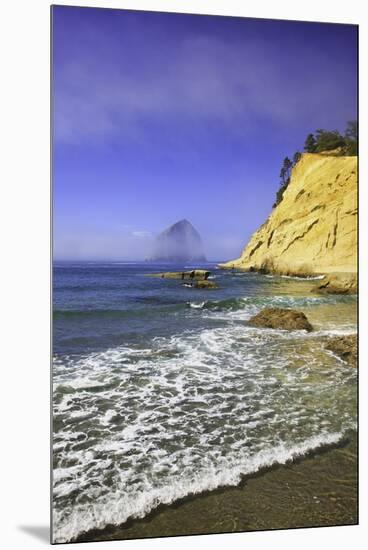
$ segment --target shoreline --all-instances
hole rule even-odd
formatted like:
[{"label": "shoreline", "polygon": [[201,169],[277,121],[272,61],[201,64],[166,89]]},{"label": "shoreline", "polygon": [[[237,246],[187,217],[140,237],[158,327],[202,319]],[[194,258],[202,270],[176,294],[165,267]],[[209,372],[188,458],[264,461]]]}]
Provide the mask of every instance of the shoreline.
[{"label": "shoreline", "polygon": [[300,270],[296,268],[278,269],[270,268],[266,266],[251,266],[240,263],[236,264],[237,259],[234,263],[230,262],[216,264],[219,269],[223,270],[247,273],[257,273],[270,276],[286,277],[295,279],[306,280],[321,279],[321,282],[316,285],[311,291],[324,294],[349,294],[358,295],[358,274],[356,270],[344,271],[326,270],[322,271]]},{"label": "shoreline", "polygon": [[131,519],[119,526],[110,525],[101,530],[91,530],[80,535],[71,542],[78,542],[148,538],[202,534],[213,534],[299,528],[346,525],[354,525],[358,524],[357,441],[358,434],[354,431],[346,435],[339,443],[320,448],[285,464],[276,464],[244,477],[238,486],[226,486],[210,491],[188,496],[168,505],[160,505],[142,519]]},{"label": "shoreline", "polygon": [[[306,434],[310,433],[308,422],[315,424],[316,437],[324,440],[323,446],[311,445],[308,452],[305,448],[298,458],[291,458],[297,454],[289,454],[289,459],[284,465],[284,455],[278,456],[279,463],[270,461],[262,470],[240,477],[240,473],[252,470],[245,468],[238,468],[236,463],[224,470],[226,475],[221,478],[223,483],[241,482],[237,485],[226,485],[210,490],[216,484],[202,483],[189,487],[182,478],[176,478],[166,496],[136,491],[135,495],[140,506],[135,506],[135,496],[132,506],[123,504],[125,485],[117,483],[114,487],[116,498],[105,502],[103,509],[94,506],[94,494],[84,508],[80,507],[70,523],[60,523],[63,531],[56,529],[57,543],[136,539],[205,534],[257,531],[357,524],[357,467],[356,434],[344,435],[343,439],[325,437],[328,430],[329,436],[341,434],[339,415],[335,423],[327,422],[335,409],[328,393],[322,393],[326,400],[326,406],[316,404],[316,418],[312,407],[314,396],[311,390],[310,395],[312,402],[306,401],[308,414],[303,417],[302,426],[306,423]],[[312,338],[321,339],[322,347],[318,345],[316,351],[308,338],[294,365],[293,345],[299,352],[299,342],[284,342],[286,355],[290,360],[291,372],[296,372],[311,354],[322,366],[326,355],[326,366],[340,365],[339,350],[324,351],[324,341],[331,340],[329,331],[322,329],[337,317],[345,335],[346,326],[355,325],[355,300],[341,301],[333,299],[330,305],[328,298],[321,297],[322,307],[315,307],[314,297],[308,298],[309,285],[303,284],[299,293],[299,283],[282,282],[279,292],[280,281],[272,282],[262,277],[261,284],[266,284],[271,293],[262,293],[266,300],[283,299],[292,300],[288,307],[294,307],[294,300],[307,300],[303,304],[319,328]],[[241,343],[241,349],[247,348],[242,335],[238,339],[238,332],[233,330],[234,320],[225,313],[244,309],[237,302],[244,281],[231,278],[230,283],[225,278],[220,301],[220,323],[216,320],[215,329],[206,319],[194,332],[209,329],[218,330],[217,323],[220,327],[215,344],[229,332],[234,333],[234,345]],[[355,374],[347,372],[349,382],[346,388],[349,398],[345,401],[345,394],[338,396],[346,406],[350,418],[355,418],[354,403]],[[280,432],[270,433],[268,441],[272,449],[287,438],[285,431],[289,426],[283,425]],[[166,338],[159,346],[158,362],[162,354],[168,354],[169,359],[174,358],[171,340]],[[87,371],[95,382],[96,366],[107,363],[102,349],[95,358],[94,368]],[[89,356],[88,352],[72,364],[74,368],[84,368]],[[317,368],[316,375],[311,370],[309,382],[311,386],[320,382]],[[117,349],[112,361],[125,359],[128,354]],[[183,337],[183,343],[191,354],[194,346],[192,341]],[[131,515],[150,508],[151,512],[140,518],[135,518]],[[235,423],[240,433],[234,431],[234,437],[242,436],[243,424]],[[249,295],[258,309],[258,304],[250,285]],[[332,330],[336,340],[341,340],[341,330]],[[169,361],[165,369],[173,376],[172,361]],[[210,458],[212,452],[211,441],[205,451]],[[244,325],[244,316],[240,315],[236,325]],[[292,388],[299,392],[298,375]],[[61,385],[59,398],[64,399],[64,390]],[[250,283],[258,285],[259,281],[250,277]],[[79,386],[72,396],[80,397]],[[184,479],[191,480],[193,468]],[[326,367],[325,378],[329,381],[330,373]],[[94,429],[93,422],[88,420],[88,428]],[[212,362],[213,350],[212,346],[208,353]],[[152,394],[153,403],[157,404],[156,394]],[[168,502],[172,503],[156,505],[161,500]],[[107,519],[112,524],[102,527]],[[290,395],[286,394],[285,399],[288,404]],[[114,402],[108,402],[109,407],[113,408]],[[235,479],[234,472],[238,472],[239,476]],[[243,384],[241,376],[237,383]],[[235,396],[239,390],[235,385]],[[141,361],[139,352],[136,359]],[[283,411],[282,405],[276,410]],[[116,429],[120,425],[117,418]],[[101,378],[99,387],[103,387]]]}]

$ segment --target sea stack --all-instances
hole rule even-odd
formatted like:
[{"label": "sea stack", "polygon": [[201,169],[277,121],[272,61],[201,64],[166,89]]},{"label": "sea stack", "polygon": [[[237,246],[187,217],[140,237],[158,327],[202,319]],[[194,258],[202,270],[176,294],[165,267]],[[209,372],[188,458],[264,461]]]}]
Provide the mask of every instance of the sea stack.
[{"label": "sea stack", "polygon": [[201,238],[198,232],[188,220],[182,219],[169,227],[159,234],[156,240],[155,249],[150,261],[161,262],[174,262],[178,263],[187,262],[202,262],[206,261]]}]

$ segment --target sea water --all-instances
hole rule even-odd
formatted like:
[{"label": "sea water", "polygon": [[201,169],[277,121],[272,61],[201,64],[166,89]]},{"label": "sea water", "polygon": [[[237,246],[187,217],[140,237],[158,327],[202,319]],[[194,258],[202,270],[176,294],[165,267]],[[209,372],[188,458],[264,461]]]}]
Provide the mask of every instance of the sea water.
[{"label": "sea water", "polygon": [[[311,291],[317,281],[220,270],[214,265],[154,265],[146,263],[56,263],[54,268],[53,373],[53,542],[70,541],[85,531],[121,524],[131,518],[143,517],[162,503],[170,503],[188,495],[239,483],[243,475],[302,456],[314,449],[336,443],[350,430],[356,428],[356,370],[323,347],[326,335],[352,334],[356,332],[356,296],[319,295]],[[270,330],[247,327],[246,320],[266,306],[287,307],[303,310],[314,327],[314,332]],[[147,275],[161,271],[188,270],[194,267],[208,268],[219,289],[200,290],[183,286],[181,280],[153,278]]]}]

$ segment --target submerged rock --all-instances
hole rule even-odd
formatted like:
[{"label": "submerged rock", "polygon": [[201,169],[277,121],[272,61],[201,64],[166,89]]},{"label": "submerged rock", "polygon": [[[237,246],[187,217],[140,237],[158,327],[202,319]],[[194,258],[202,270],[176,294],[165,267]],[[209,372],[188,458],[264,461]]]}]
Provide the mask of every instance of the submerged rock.
[{"label": "submerged rock", "polygon": [[329,350],[333,352],[337,355],[342,359],[352,366],[357,366],[357,336],[356,334],[350,335],[331,337],[326,341],[325,347]]},{"label": "submerged rock", "polygon": [[185,288],[205,289],[216,289],[219,287],[214,282],[206,280],[200,280],[198,281],[185,283],[181,286],[187,287]]},{"label": "submerged rock", "polygon": [[198,289],[215,289],[219,287],[214,282],[206,280],[198,280],[193,286]]},{"label": "submerged rock", "polygon": [[305,330],[309,332],[313,330],[312,326],[309,322],[305,314],[302,312],[294,310],[281,308],[267,307],[262,310],[248,321],[248,325],[253,327],[277,329],[288,330]]},{"label": "submerged rock", "polygon": [[312,289],[312,292],[324,293],[331,294],[356,294],[358,285],[357,277],[357,273],[332,273],[325,276],[320,282],[317,286]]}]

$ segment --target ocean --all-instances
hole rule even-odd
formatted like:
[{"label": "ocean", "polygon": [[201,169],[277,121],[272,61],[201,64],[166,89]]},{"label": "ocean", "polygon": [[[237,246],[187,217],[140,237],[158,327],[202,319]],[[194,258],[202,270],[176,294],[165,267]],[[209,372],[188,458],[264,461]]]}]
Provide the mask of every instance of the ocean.
[{"label": "ocean", "polygon": [[[55,262],[53,280],[53,542],[70,541],[89,531],[122,524],[132,518],[142,518],[160,505],[173,503],[188,495],[201,493],[225,486],[236,486],[243,476],[308,455],[311,451],[337,443],[357,426],[357,372],[324,347],[324,336],[355,333],[357,324],[357,296],[321,295],[312,293],[315,280],[219,270],[215,264],[191,265],[172,265],[125,262]],[[247,327],[246,320],[266,306],[288,307],[303,310],[314,327],[314,332],[269,330]],[[183,286],[182,281],[148,277],[149,273],[188,270],[194,267],[209,269],[219,289],[201,290]]]}]

